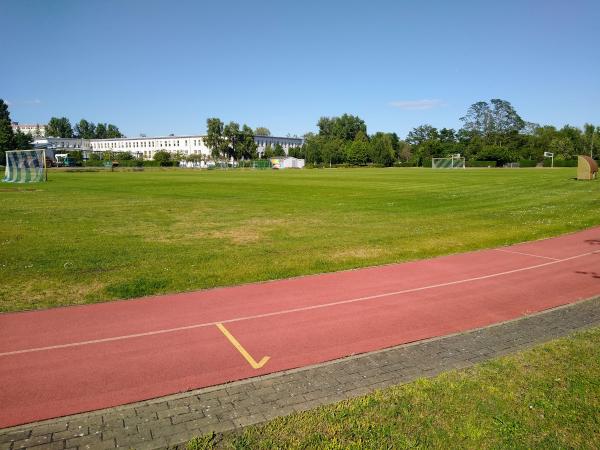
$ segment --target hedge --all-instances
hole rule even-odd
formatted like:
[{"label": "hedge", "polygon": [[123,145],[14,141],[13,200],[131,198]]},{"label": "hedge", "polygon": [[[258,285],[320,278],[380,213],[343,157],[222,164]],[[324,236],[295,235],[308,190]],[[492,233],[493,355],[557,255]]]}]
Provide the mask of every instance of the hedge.
[{"label": "hedge", "polygon": [[523,168],[524,167],[536,167],[537,165],[537,161],[533,160],[529,160],[521,159],[523,160],[519,160],[519,167]]},{"label": "hedge", "polygon": [[[578,162],[577,159],[565,160],[559,160],[555,159],[554,162],[554,167],[577,167]],[[544,167],[551,167],[552,163],[551,158],[545,158],[543,164]]]},{"label": "hedge", "polygon": [[467,167],[497,167],[497,161],[483,161],[473,160],[469,160],[465,163]]}]

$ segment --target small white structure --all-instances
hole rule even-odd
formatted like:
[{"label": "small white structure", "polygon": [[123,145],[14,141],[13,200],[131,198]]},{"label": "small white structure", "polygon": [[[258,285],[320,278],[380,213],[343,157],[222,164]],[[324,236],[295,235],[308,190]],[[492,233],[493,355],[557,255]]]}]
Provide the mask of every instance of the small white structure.
[{"label": "small white structure", "polygon": [[277,169],[300,168],[298,169],[304,168],[305,164],[305,160],[293,157],[276,157],[271,159],[272,169]]}]

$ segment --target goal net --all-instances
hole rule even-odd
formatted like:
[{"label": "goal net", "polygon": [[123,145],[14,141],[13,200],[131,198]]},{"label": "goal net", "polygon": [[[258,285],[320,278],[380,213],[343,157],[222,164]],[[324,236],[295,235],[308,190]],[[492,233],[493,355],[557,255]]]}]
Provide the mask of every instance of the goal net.
[{"label": "goal net", "polygon": [[451,156],[453,157],[439,158],[432,158],[432,168],[436,169],[437,168],[446,168],[450,169],[457,168],[465,168],[465,158],[458,156]]},{"label": "goal net", "polygon": [[38,182],[44,181],[45,169],[45,150],[17,150],[15,151],[6,151],[6,162],[5,175],[2,181],[7,182],[21,183]]}]

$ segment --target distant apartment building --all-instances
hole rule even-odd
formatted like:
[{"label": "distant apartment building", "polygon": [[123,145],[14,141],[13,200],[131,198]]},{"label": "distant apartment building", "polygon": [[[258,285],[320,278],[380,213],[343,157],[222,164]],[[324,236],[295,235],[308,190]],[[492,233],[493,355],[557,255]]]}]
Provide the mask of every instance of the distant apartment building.
[{"label": "distant apartment building", "polygon": [[46,124],[21,124],[18,122],[14,122],[11,124],[14,132],[21,131],[22,133],[29,134],[35,137],[44,137],[46,134]]}]

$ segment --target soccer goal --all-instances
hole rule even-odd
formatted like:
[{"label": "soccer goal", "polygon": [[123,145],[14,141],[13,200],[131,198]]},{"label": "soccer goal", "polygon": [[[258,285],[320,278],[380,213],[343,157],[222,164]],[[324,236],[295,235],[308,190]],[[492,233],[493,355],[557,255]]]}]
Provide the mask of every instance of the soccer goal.
[{"label": "soccer goal", "polygon": [[460,154],[456,155],[452,155],[451,157],[439,158],[432,158],[432,168],[436,169],[443,168],[453,169],[458,168],[465,168],[465,158],[460,156]]},{"label": "soccer goal", "polygon": [[5,175],[2,181],[6,182],[21,183],[40,182],[46,180],[46,159],[44,150],[17,150],[15,151],[5,151],[6,159]]}]

